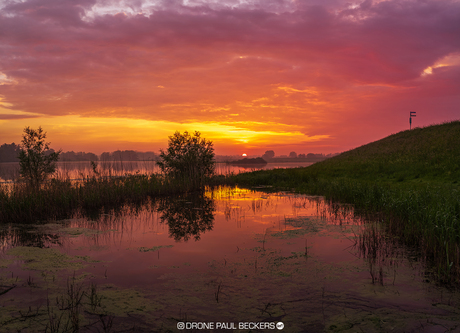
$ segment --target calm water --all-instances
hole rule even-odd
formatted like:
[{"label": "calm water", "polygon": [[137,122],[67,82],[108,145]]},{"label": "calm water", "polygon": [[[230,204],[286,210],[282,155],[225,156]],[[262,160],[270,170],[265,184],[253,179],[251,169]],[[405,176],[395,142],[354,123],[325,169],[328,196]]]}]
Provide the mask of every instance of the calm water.
[{"label": "calm water", "polygon": [[381,230],[377,224],[357,218],[349,206],[330,205],[321,198],[280,192],[270,193],[223,187],[206,193],[152,201],[140,207],[124,207],[118,211],[32,226],[4,226],[1,231],[0,292],[13,288],[0,296],[0,324],[4,331],[23,330],[33,327],[49,328],[53,325],[69,323],[70,295],[81,295],[77,317],[82,331],[102,332],[110,326],[115,331],[134,329],[138,331],[179,332],[179,326],[203,328],[188,331],[212,331],[210,327],[228,328],[222,331],[261,332],[274,332],[276,323],[283,322],[285,332],[425,332],[443,332],[457,327],[460,311],[458,293],[428,283],[424,265],[414,254],[401,247]]},{"label": "calm water", "polygon": [[[107,161],[98,163],[96,171],[105,176],[121,176],[135,174],[151,174],[161,172],[155,161]],[[89,175],[95,175],[90,162],[58,162],[55,177],[63,179],[69,179],[76,180],[83,179]],[[305,167],[314,163],[309,162],[292,163],[270,163],[262,167],[257,167],[251,166],[247,167],[243,167],[232,165],[228,165],[225,163],[216,163],[216,174],[225,174],[245,172],[254,170],[282,168]],[[19,178],[19,163],[0,163],[0,182],[6,182]]]}]

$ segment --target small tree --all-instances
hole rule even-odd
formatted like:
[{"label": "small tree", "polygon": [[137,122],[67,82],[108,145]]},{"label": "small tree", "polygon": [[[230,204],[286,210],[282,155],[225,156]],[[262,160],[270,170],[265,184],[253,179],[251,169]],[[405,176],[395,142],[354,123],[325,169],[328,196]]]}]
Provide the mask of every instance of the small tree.
[{"label": "small tree", "polygon": [[168,149],[165,151],[161,150],[160,157],[158,164],[163,173],[172,178],[187,182],[193,186],[202,186],[205,179],[208,178],[214,174],[215,166],[213,144],[211,141],[201,138],[201,134],[197,131],[191,136],[187,131],[182,134],[176,130],[173,136],[169,136]]},{"label": "small tree", "polygon": [[46,180],[49,175],[55,172],[56,168],[56,162],[58,159],[61,151],[55,152],[49,148],[50,143],[45,141],[46,137],[46,134],[40,126],[37,131],[27,126],[24,130],[22,142],[20,149],[19,156],[20,174],[34,189],[38,189],[42,183]]}]

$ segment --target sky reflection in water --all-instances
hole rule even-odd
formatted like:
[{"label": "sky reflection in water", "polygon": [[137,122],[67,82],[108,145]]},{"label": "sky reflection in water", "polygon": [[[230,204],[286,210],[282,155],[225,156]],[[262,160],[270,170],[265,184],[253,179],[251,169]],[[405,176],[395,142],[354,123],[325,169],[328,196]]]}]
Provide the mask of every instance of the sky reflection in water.
[{"label": "sky reflection in water", "polygon": [[[101,215],[96,219],[78,218],[26,229],[3,229],[3,260],[17,259],[2,268],[2,274],[19,277],[18,287],[8,293],[16,300],[31,294],[25,281],[32,275],[37,287],[45,280],[43,290],[51,288],[46,276],[56,276],[59,284],[73,274],[89,273],[85,279],[101,288],[114,288],[136,290],[146,305],[130,311],[147,327],[174,330],[178,321],[236,322],[283,321],[287,332],[333,330],[349,325],[372,331],[379,327],[402,331],[416,327],[421,321],[442,316],[445,322],[455,322],[456,308],[452,306],[458,298],[458,294],[450,294],[449,309],[436,308],[433,304],[442,303],[443,290],[422,282],[425,278],[422,264],[383,233],[380,227],[355,217],[351,207],[326,204],[322,198],[278,192],[274,193],[255,192],[243,189],[225,187],[202,194],[195,193],[176,198],[163,198],[139,207],[124,207],[119,211]],[[49,267],[37,267],[33,270],[15,256],[13,246],[49,246],[82,262],[83,268],[51,271]]]}]

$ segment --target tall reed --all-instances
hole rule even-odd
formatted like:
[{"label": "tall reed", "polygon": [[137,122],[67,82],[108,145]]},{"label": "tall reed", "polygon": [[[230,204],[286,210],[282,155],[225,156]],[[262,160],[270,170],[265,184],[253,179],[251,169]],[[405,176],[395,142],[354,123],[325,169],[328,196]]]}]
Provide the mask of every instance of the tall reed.
[{"label": "tall reed", "polygon": [[150,197],[164,196],[184,193],[199,190],[194,181],[172,179],[156,174],[150,175],[128,175],[124,177],[113,177],[99,176],[87,177],[78,182],[72,182],[68,179],[53,179],[38,189],[33,189],[20,182],[15,183],[8,188],[4,186],[0,187],[0,223],[33,223],[40,220],[68,218],[78,210],[88,211],[114,207],[131,203],[139,203]]}]

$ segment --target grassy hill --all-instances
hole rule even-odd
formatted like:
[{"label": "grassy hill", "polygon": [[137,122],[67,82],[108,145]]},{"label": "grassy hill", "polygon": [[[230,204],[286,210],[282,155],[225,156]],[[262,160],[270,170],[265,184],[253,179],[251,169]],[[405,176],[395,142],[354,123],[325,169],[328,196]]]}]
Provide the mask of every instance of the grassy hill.
[{"label": "grassy hill", "polygon": [[424,257],[433,264],[436,275],[443,281],[460,283],[460,196],[459,192],[460,178],[460,121],[455,121],[443,124],[401,132],[346,152],[334,157],[305,168],[280,169],[240,174],[230,177],[229,181],[244,186],[269,185],[308,194],[323,195],[329,199],[353,204],[360,213],[378,213],[385,222],[386,231],[394,234],[406,244],[417,248]]},{"label": "grassy hill", "polygon": [[460,180],[460,120],[443,124],[404,131],[346,152],[333,158],[316,164],[311,167],[309,172],[320,174],[324,176],[340,177],[344,176],[372,180],[401,181],[419,179],[446,181],[455,183]]},{"label": "grassy hill", "polygon": [[460,120],[443,124],[404,131],[346,152],[334,157],[305,168],[268,170],[238,175],[232,179],[238,183],[248,185],[274,185],[292,187],[297,187],[303,182],[308,182],[314,179],[338,179],[342,178],[381,183],[419,183],[430,182],[444,184],[460,184]]}]

